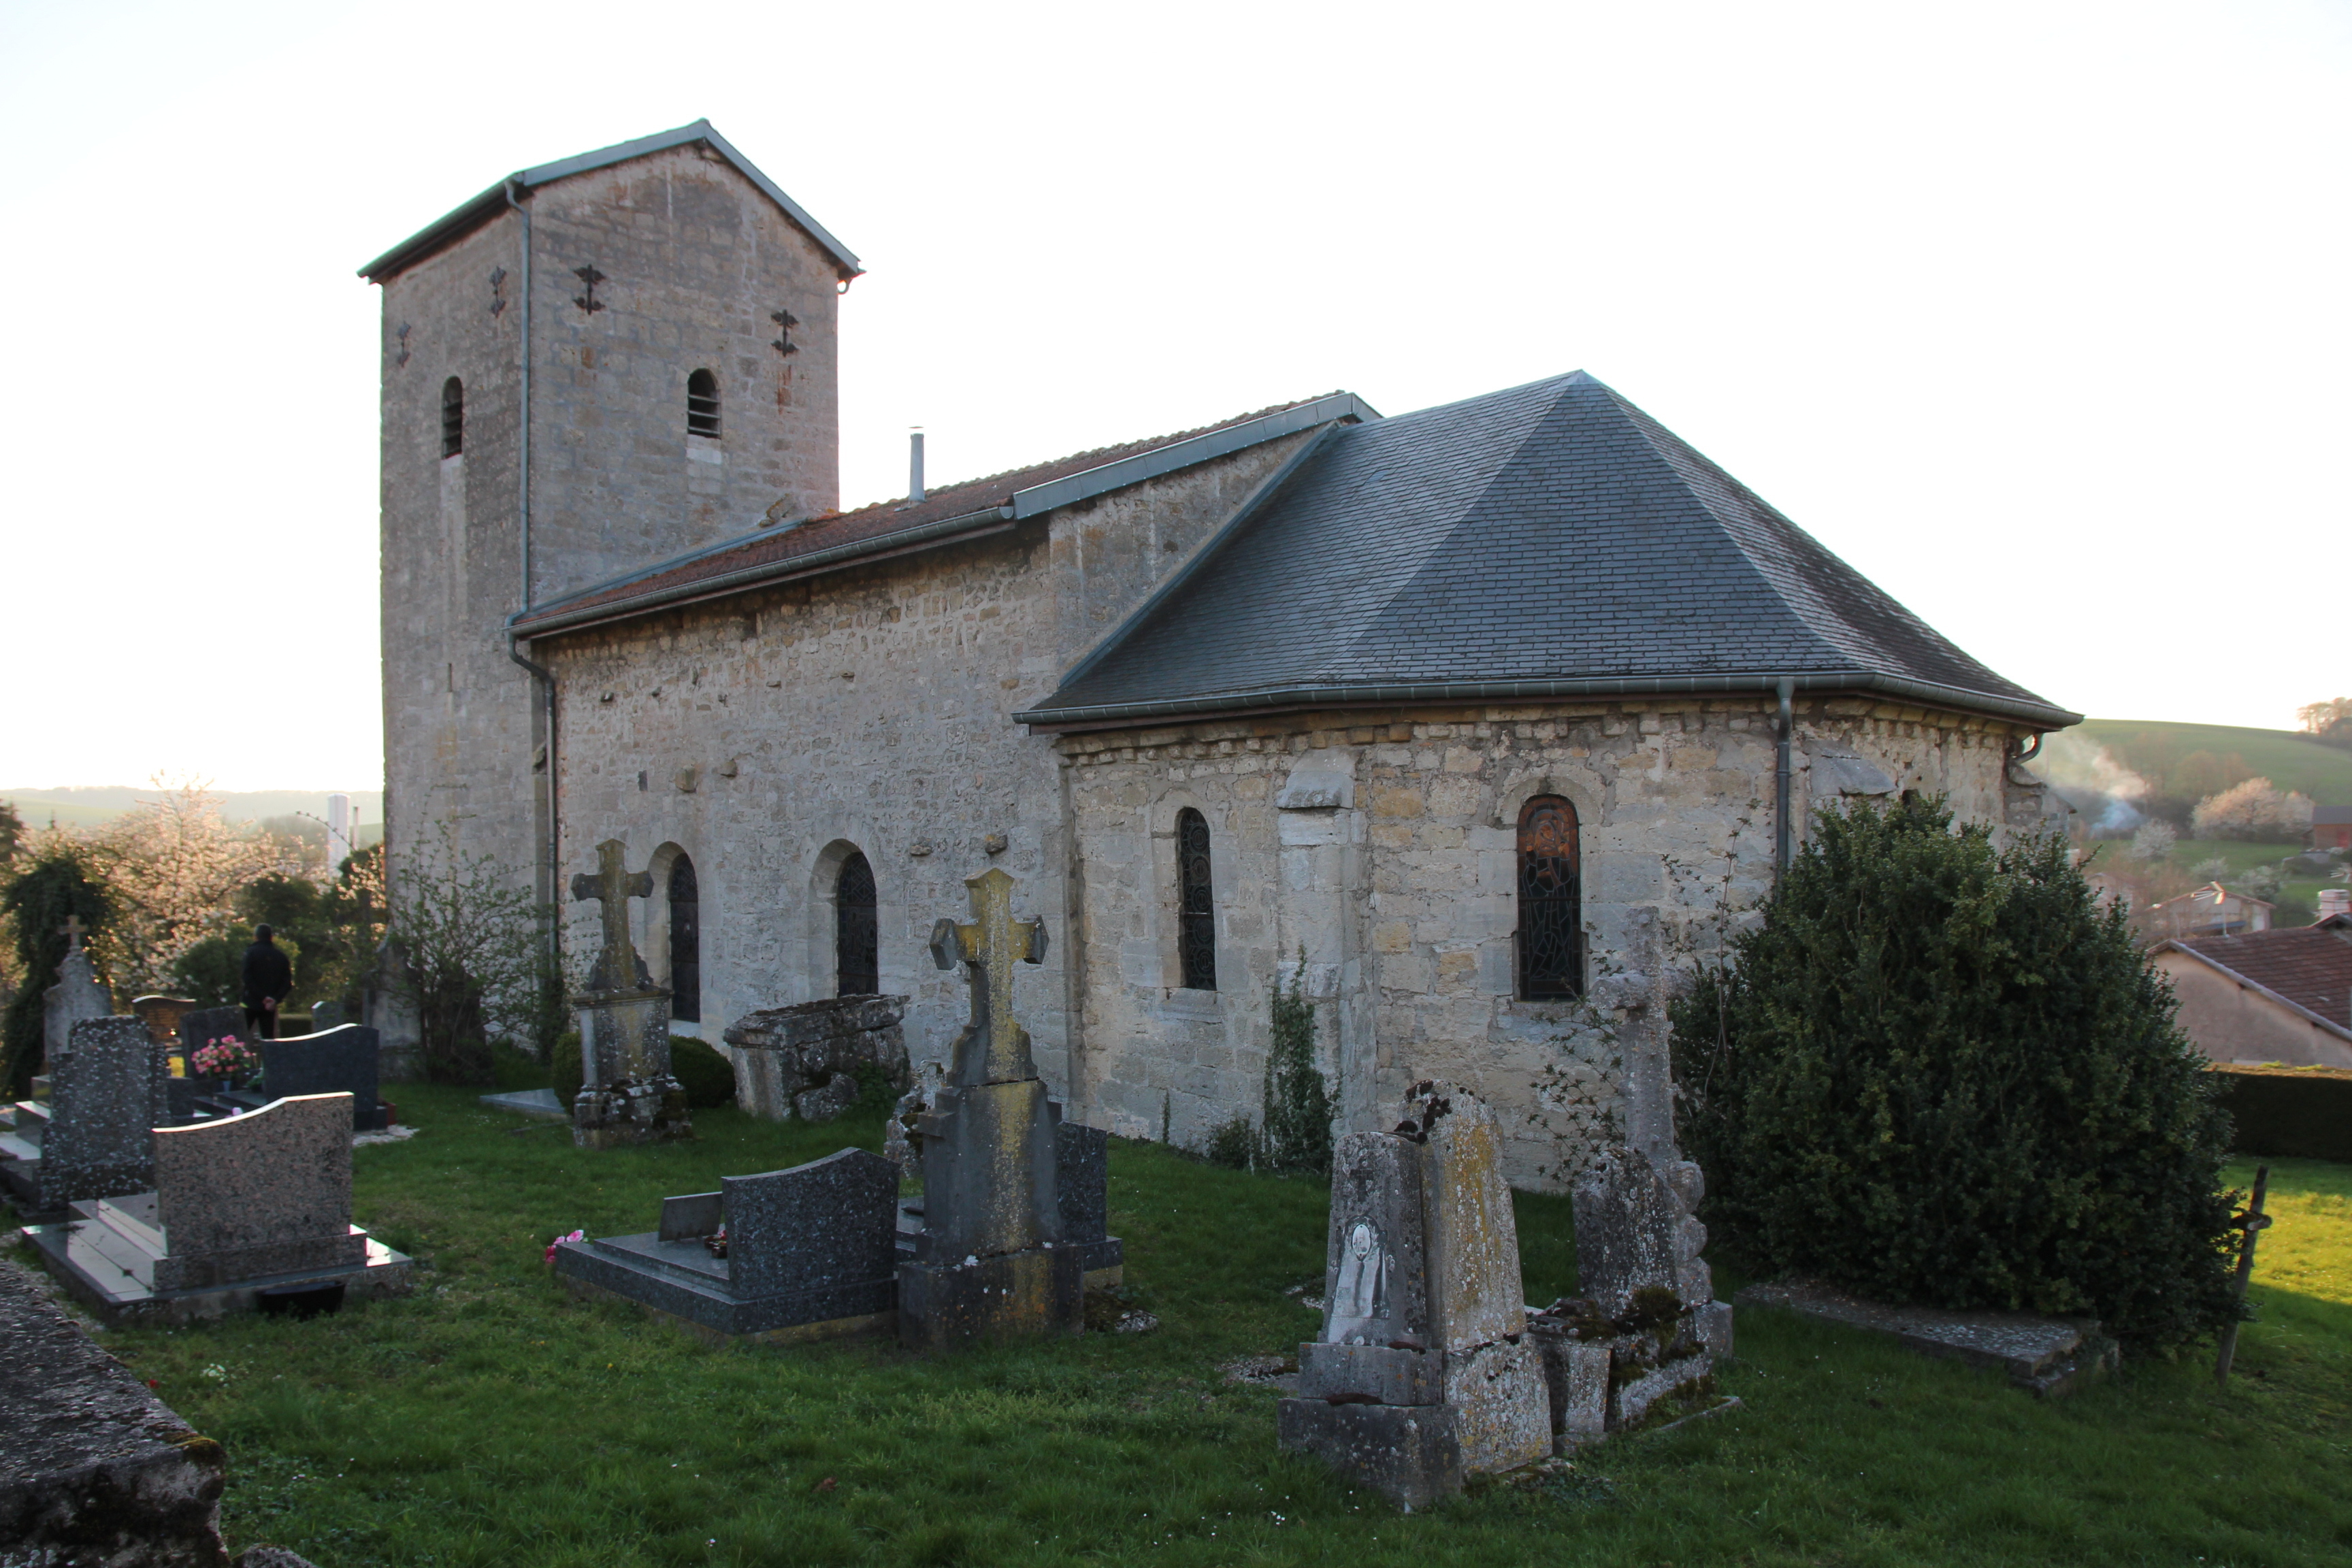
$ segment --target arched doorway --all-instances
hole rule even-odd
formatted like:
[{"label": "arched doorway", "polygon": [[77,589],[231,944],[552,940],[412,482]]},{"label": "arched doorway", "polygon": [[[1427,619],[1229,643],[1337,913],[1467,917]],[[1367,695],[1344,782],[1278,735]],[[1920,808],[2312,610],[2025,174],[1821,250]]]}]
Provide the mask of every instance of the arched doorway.
[{"label": "arched doorway", "polygon": [[700,1004],[698,925],[698,889],[692,861],[682,852],[674,859],[667,879],[669,982],[672,992],[671,1016],[675,1021],[700,1022]]},{"label": "arched doorway", "polygon": [[853,851],[841,864],[835,886],[836,994],[844,996],[878,994],[878,924],[876,885],[870,864],[862,853]]}]

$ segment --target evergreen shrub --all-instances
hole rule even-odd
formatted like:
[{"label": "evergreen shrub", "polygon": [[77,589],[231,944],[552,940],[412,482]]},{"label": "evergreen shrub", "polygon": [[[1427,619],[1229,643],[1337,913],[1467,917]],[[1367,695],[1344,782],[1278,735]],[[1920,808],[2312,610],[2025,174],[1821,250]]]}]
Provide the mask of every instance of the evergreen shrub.
[{"label": "evergreen shrub", "polygon": [[98,876],[79,847],[68,845],[52,847],[12,876],[0,896],[0,911],[10,918],[21,988],[8,1004],[0,1030],[0,1097],[13,1100],[30,1091],[30,1079],[41,1069],[45,1049],[46,991],[58,983],[58,971],[71,945],[64,929],[68,918],[79,917],[87,931],[84,943],[110,922],[113,911]]},{"label": "evergreen shrub", "polygon": [[1709,1174],[1705,1215],[1734,1249],[1762,1268],[1814,1275],[1881,1300],[2096,1316],[2112,1334],[2147,1349],[2208,1335],[2238,1314],[2229,1290],[2231,1198],[2219,1185],[2231,1131],[2192,1046],[2174,1026],[2175,999],[2135,942],[2118,908],[2102,912],[2066,845],[2045,837],[1996,851],[1983,827],[1959,828],[1941,797],[1824,814],[1755,928],[1736,940],[1727,969],[1706,976],[1672,1012],[1685,1145]]},{"label": "evergreen shrub", "polygon": [[575,1027],[563,1032],[556,1039],[551,1051],[549,1066],[550,1081],[560,1103],[569,1109],[583,1086],[584,1075],[582,1053],[582,1036]]},{"label": "evergreen shrub", "polygon": [[1277,980],[1272,997],[1271,1039],[1262,1107],[1265,1163],[1276,1170],[1328,1172],[1333,1152],[1332,1108],[1328,1089],[1315,1061],[1315,1018],[1313,1004],[1303,996],[1304,948],[1287,990]]},{"label": "evergreen shrub", "polygon": [[713,1109],[733,1102],[736,1090],[734,1068],[730,1058],[698,1037],[672,1035],[670,1044],[672,1073],[686,1089],[689,1109]]}]

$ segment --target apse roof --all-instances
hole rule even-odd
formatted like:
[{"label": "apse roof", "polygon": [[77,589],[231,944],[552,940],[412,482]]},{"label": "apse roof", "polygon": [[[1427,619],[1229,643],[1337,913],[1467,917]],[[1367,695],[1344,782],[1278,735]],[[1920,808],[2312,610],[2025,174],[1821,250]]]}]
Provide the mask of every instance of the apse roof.
[{"label": "apse roof", "polygon": [[1785,678],[1800,691],[1853,690],[2012,718],[2045,729],[2081,719],[1986,668],[1934,630],[1703,456],[1598,380],[1580,372],[1447,405],[1325,431],[1289,473],[1087,658],[1023,722],[1051,727],[1327,703],[1475,700],[1768,690]]}]

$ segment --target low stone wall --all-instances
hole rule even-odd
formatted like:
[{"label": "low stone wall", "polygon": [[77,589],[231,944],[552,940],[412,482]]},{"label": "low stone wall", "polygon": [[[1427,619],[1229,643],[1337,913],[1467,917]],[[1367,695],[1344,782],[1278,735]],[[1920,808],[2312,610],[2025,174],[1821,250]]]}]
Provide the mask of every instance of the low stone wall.
[{"label": "low stone wall", "polygon": [[879,1068],[901,1090],[911,1081],[902,1024],[909,998],[902,995],[866,995],[832,998],[750,1014],[727,1028],[721,1037],[735,1049],[738,1105],[758,1117],[779,1121],[799,1118],[823,1121],[842,1114],[857,1097],[854,1069],[861,1066]]}]

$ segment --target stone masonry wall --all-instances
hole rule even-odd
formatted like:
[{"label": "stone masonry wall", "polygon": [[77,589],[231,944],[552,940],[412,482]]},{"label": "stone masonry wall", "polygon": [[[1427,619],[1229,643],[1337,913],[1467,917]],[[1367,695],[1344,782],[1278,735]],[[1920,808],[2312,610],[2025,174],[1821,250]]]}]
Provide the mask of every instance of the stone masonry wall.
[{"label": "stone masonry wall", "polygon": [[[667,871],[677,853],[691,856],[698,886],[704,1037],[752,1011],[815,1000],[835,991],[835,879],[852,848],[866,856],[878,889],[881,990],[908,997],[906,1042],[916,1064],[940,1059],[968,1011],[961,978],[934,969],[923,945],[936,919],[971,915],[963,879],[998,864],[1019,880],[1017,912],[1048,921],[1047,963],[1016,969],[1016,997],[1041,1069],[1058,1094],[1066,1094],[1070,868],[1060,772],[1052,742],[1011,721],[1153,585],[1186,560],[1307,436],[1256,447],[988,535],[634,622],[545,639],[537,653],[557,672],[564,874],[591,867],[598,841],[621,837],[632,868],[653,868],[656,898],[633,904],[641,950],[656,976],[668,975]],[[569,904],[570,952],[593,948],[593,904]]]},{"label": "stone masonry wall", "polygon": [[[1768,893],[1772,874],[1775,740],[1769,703],[1698,701],[1329,714],[1062,738],[1085,913],[1076,953],[1084,1047],[1075,1069],[1083,1118],[1118,1132],[1197,1144],[1218,1121],[1258,1109],[1274,983],[1304,955],[1306,993],[1319,1002],[1321,1047],[1346,1128],[1364,1128],[1417,1077],[1462,1082],[1498,1110],[1513,1184],[1559,1191],[1590,1152],[1612,1140],[1660,1151],[1672,1143],[1664,1006]],[[1847,786],[1947,792],[1961,818],[2024,830],[2042,821],[2041,790],[2010,770],[2008,725],[1864,700],[1799,705],[1791,813],[1801,823]],[[1567,796],[1580,813],[1588,992],[1577,1002],[1526,1002],[1516,997],[1516,825],[1520,805],[1538,793]],[[1215,994],[1181,990],[1175,944],[1174,817],[1187,805],[1203,812],[1212,833],[1219,941]]]},{"label": "stone masonry wall", "polygon": [[[836,281],[831,258],[730,166],[698,148],[680,148],[559,182],[532,195],[532,601],[537,602],[756,527],[772,503],[797,516],[837,505]],[[547,812],[543,717],[529,674],[507,658],[503,623],[523,605],[519,500],[522,262],[520,221],[508,213],[383,285],[382,593],[388,840],[395,867],[433,844],[437,823],[452,823],[459,847],[522,869],[541,859]],[[711,368],[721,387],[721,437],[715,441],[686,433],[686,380],[694,368]],[[440,457],[441,387],[455,374],[465,385],[465,453]],[[797,317],[791,356],[772,349],[780,308]],[[574,268],[601,269],[593,312],[574,302],[589,294]]]}]

